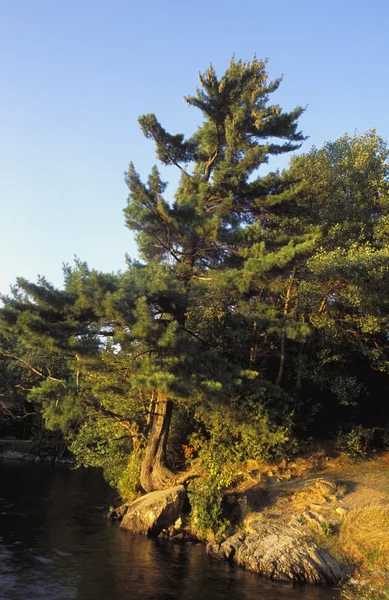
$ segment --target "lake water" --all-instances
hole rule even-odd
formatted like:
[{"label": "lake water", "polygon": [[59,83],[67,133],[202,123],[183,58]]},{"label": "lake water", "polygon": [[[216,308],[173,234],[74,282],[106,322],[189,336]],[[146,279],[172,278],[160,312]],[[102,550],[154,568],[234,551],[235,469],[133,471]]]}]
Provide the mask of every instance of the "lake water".
[{"label": "lake water", "polygon": [[0,600],[231,600],[287,600],[328,600],[339,597],[335,589],[270,582],[242,569],[215,561],[206,556],[203,545],[164,545],[152,540],[122,532],[115,523],[108,522],[104,514],[115,499],[114,494],[103,481],[99,472],[92,470],[71,470],[66,467],[14,461],[0,461]]}]

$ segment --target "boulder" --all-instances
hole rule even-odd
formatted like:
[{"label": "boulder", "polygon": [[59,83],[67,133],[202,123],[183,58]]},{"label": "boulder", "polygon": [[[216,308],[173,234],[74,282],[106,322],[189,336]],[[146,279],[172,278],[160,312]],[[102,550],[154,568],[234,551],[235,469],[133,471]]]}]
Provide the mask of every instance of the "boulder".
[{"label": "boulder", "polygon": [[254,518],[246,526],[245,531],[235,534],[221,544],[210,543],[207,547],[207,551],[213,558],[231,560],[238,565],[259,573],[264,576],[277,580],[316,583],[338,583],[345,575],[337,562],[326,550],[319,548],[313,540],[304,533],[304,529],[299,527],[297,523],[282,525],[265,522],[258,518]]},{"label": "boulder", "polygon": [[139,533],[151,536],[157,536],[163,529],[167,529],[175,523],[179,517],[183,507],[186,495],[185,487],[180,485],[173,488],[151,492],[129,504],[120,524],[121,528],[135,533]]}]

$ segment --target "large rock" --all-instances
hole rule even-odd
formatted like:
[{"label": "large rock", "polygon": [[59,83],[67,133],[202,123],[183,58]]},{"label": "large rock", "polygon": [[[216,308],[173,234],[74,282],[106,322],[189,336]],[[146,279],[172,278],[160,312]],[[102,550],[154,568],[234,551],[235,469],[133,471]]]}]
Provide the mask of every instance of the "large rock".
[{"label": "large rock", "polygon": [[239,565],[273,579],[315,583],[337,583],[343,578],[345,574],[336,561],[326,550],[320,549],[310,537],[305,534],[303,528],[300,528],[298,521],[284,526],[263,521],[254,518],[248,523],[244,532],[240,532],[229,538],[222,544],[208,544],[207,551],[213,558],[232,560]]},{"label": "large rock", "polygon": [[131,532],[145,534],[151,536],[157,536],[163,529],[167,529],[176,522],[182,510],[186,494],[184,486],[176,486],[176,487],[165,490],[151,492],[131,503],[122,519],[120,527]]}]

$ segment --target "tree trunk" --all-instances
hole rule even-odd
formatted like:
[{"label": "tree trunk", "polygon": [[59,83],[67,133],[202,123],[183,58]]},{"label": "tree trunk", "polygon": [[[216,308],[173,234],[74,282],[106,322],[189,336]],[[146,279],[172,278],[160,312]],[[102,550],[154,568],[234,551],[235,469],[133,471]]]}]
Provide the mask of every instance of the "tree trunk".
[{"label": "tree trunk", "polygon": [[[280,386],[284,372],[285,367],[286,355],[286,338],[285,329],[283,328],[281,336],[280,360],[279,365],[279,369],[276,381],[276,385]],[[285,317],[288,315],[292,292],[292,290],[294,283],[297,269],[294,267],[289,285],[287,291],[283,313]]]},{"label": "tree trunk", "polygon": [[167,399],[164,395],[159,393],[157,397],[151,430],[148,437],[145,456],[141,466],[140,483],[145,492],[163,489],[172,485],[173,473],[166,467],[166,449],[173,407],[173,402]]}]

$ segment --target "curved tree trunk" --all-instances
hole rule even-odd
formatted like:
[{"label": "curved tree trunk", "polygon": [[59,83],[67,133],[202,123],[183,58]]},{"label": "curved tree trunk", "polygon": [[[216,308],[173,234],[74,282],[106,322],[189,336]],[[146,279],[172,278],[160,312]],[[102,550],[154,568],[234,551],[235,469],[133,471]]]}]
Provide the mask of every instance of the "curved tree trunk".
[{"label": "curved tree trunk", "polygon": [[155,406],[151,430],[148,437],[145,456],[141,466],[140,483],[145,492],[148,492],[165,488],[172,484],[173,474],[166,466],[166,448],[170,425],[173,408],[173,402],[169,400],[162,394],[158,394]]}]

